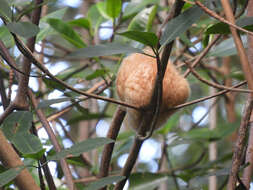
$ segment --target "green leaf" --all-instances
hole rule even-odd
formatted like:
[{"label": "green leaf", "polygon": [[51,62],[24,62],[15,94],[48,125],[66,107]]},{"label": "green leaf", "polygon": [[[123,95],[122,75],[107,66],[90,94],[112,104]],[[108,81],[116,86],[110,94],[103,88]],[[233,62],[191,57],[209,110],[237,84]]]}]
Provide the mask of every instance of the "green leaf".
[{"label": "green leaf", "polygon": [[153,24],[153,22],[156,16],[157,11],[157,7],[159,6],[155,5],[151,6],[153,7],[149,7],[151,8],[151,12],[150,12],[146,26],[146,31],[151,31]]},{"label": "green leaf", "polygon": [[41,150],[35,153],[23,154],[23,157],[26,158],[31,158],[37,160],[39,160],[43,155],[46,151],[46,149],[42,148]]},{"label": "green leaf", "polygon": [[154,33],[148,32],[132,31],[126,31],[128,32],[118,33],[118,35],[121,35],[133,40],[137,41],[145,45],[149,46],[154,47],[156,46],[158,42],[158,38],[157,37]]},{"label": "green leaf", "polygon": [[87,112],[87,113],[73,117],[72,115],[72,118],[67,121],[68,125],[74,124],[78,122],[86,120],[90,120],[104,118],[108,117],[110,116],[103,114],[105,113],[91,113]]},{"label": "green leaf", "polygon": [[178,16],[172,20],[167,23],[165,27],[165,30],[162,35],[161,38],[160,42],[162,46],[163,46],[169,43],[186,31],[189,28],[196,22],[200,19],[200,17],[203,13],[203,12],[199,7],[195,6],[193,7],[188,9]]},{"label": "green leaf", "polygon": [[58,99],[45,100],[41,101],[38,105],[37,109],[45,108],[53,104],[64,102],[72,100],[72,98],[56,98]]},{"label": "green leaf", "polygon": [[[208,56],[222,57],[229,56],[237,54],[237,50],[235,46],[234,42],[232,38],[230,38],[228,39],[223,41],[218,45],[213,48],[209,51]],[[247,48],[247,38],[246,36],[242,36],[242,41],[244,45],[245,48]]]},{"label": "green leaf", "polygon": [[62,85],[58,83],[50,78],[47,78],[43,77],[42,79],[43,81],[47,86],[48,87],[52,89],[56,89],[62,91],[64,91],[66,88]]},{"label": "green leaf", "polygon": [[88,186],[83,189],[87,190],[96,190],[108,185],[114,183],[116,183],[126,178],[124,177],[126,176],[108,176],[110,177],[105,177],[98,180],[89,184]]},{"label": "green leaf", "polygon": [[32,125],[32,123],[33,117],[31,112],[25,111],[19,111],[11,113],[7,118],[6,118],[1,126],[1,128],[3,131],[5,135],[10,141],[14,138],[16,134],[24,133],[28,132]]},{"label": "green leaf", "polygon": [[[103,17],[102,17],[97,5],[98,3],[96,4],[91,6],[88,11],[87,16],[87,17],[89,20],[91,24],[93,30],[94,28],[95,32],[96,34],[100,25],[104,19]],[[101,3],[100,1],[99,3]]]},{"label": "green leaf", "polygon": [[53,18],[62,19],[67,10],[67,8],[62,8],[64,9],[60,9],[54,12],[48,14],[40,19],[40,27],[41,29],[36,38],[36,42],[38,42],[44,39],[48,36],[50,35],[57,34],[57,32],[46,23],[47,19],[49,18]]},{"label": "green leaf", "polygon": [[6,26],[2,26],[1,28],[0,26],[0,38],[3,42],[7,48],[8,48],[12,47],[15,43],[13,38],[11,34],[7,28]]},{"label": "green leaf", "polygon": [[90,29],[90,21],[86,18],[79,18],[74,20],[68,21],[68,24],[71,26],[76,26],[81,27],[86,29]]},{"label": "green leaf", "polygon": [[89,46],[85,48],[80,49],[71,53],[67,56],[67,58],[76,59],[74,58],[81,59],[95,57],[112,55],[117,54],[122,54],[138,52],[138,53],[142,53],[142,50],[137,48],[132,47],[126,44],[114,43],[109,43],[105,44],[101,44],[93,46]]},{"label": "green leaf", "polygon": [[62,35],[62,37],[68,41],[68,42],[72,44],[78,48],[84,48],[86,45],[82,40],[78,33],[77,33],[72,29],[70,25],[59,19],[50,18],[46,20],[50,25],[53,28]]},{"label": "green leaf", "polygon": [[163,182],[164,182],[169,179],[168,178],[167,176],[163,174],[151,173],[135,173],[131,175],[129,179],[130,183],[129,190],[146,190],[153,189],[158,186]]},{"label": "green leaf", "polygon": [[105,5],[107,15],[111,17],[113,19],[117,18],[119,15],[121,11],[121,0],[106,0]]},{"label": "green leaf", "polygon": [[47,19],[52,18],[58,19],[62,19],[64,15],[68,9],[66,8],[61,8],[63,9],[59,9],[46,15],[47,16],[43,16],[40,20],[40,22],[47,22]]},{"label": "green leaf", "polygon": [[146,8],[139,12],[131,21],[128,26],[128,30],[141,31],[149,31],[151,29],[153,20],[155,15],[154,15],[157,9],[156,6],[151,6],[153,7]]},{"label": "green leaf", "polygon": [[84,152],[87,152],[94,149],[109,143],[115,142],[113,140],[106,138],[92,138],[94,139],[89,139],[78,143],[69,148],[65,149],[60,152],[59,152],[54,155],[48,157],[49,160],[59,160],[66,157],[67,155],[71,155],[75,156],[79,155]]},{"label": "green leaf", "polygon": [[157,4],[159,3],[159,0],[144,0],[146,1],[141,1],[137,3],[131,2],[128,3],[123,13],[122,21],[124,21],[138,13],[139,13],[144,9],[146,9],[144,8],[148,6],[146,5]]},{"label": "green leaf", "polygon": [[[210,34],[230,34],[231,32],[228,24],[227,24],[220,22],[218,23],[217,23],[211,26],[206,30],[205,34],[209,35]],[[245,29],[252,31],[253,29],[253,17],[244,17],[246,18],[242,18],[236,21],[236,25],[237,25],[244,28]]]},{"label": "green leaf", "polygon": [[229,26],[227,24],[220,22],[221,23],[217,23],[207,28],[206,32],[204,33],[208,35],[211,34],[229,34],[230,32]]},{"label": "green leaf", "polygon": [[111,17],[107,14],[106,9],[106,3],[101,1],[97,3],[96,4],[97,9],[101,15],[102,16],[106,19],[111,19]]},{"label": "green leaf", "polygon": [[184,138],[195,139],[200,139],[213,140],[217,140],[225,137],[229,135],[237,129],[239,125],[239,121],[232,124],[228,124],[220,125],[216,128],[213,130],[208,129],[210,128],[201,128],[193,129],[187,132],[181,134],[181,136],[186,137]]},{"label": "green leaf", "polygon": [[23,154],[35,154],[43,150],[42,145],[39,139],[39,138],[34,135],[30,134],[28,132],[26,133],[20,133],[14,136],[16,137],[12,139],[12,142],[19,151]]},{"label": "green leaf", "polygon": [[25,38],[29,38],[35,36],[40,30],[38,26],[30,22],[11,22],[13,23],[8,23],[6,26],[9,30],[11,32],[21,36]]},{"label": "green leaf", "polygon": [[0,0],[0,6],[1,4],[0,9],[0,16],[1,16],[8,20],[9,21],[11,21],[12,16],[12,12],[9,4],[8,1],[4,0]]},{"label": "green leaf", "polygon": [[6,171],[2,173],[0,173],[0,187],[2,187],[17,177],[21,171],[26,167],[23,166],[18,167],[9,169]]},{"label": "green leaf", "polygon": [[88,80],[91,80],[96,78],[101,77],[105,75],[107,73],[105,69],[98,69],[91,74],[85,77],[87,78],[84,79]]},{"label": "green leaf", "polygon": [[179,120],[180,116],[179,112],[175,113],[177,114],[172,115],[165,125],[165,126],[158,130],[157,133],[165,135],[169,133],[173,127],[175,127]]}]

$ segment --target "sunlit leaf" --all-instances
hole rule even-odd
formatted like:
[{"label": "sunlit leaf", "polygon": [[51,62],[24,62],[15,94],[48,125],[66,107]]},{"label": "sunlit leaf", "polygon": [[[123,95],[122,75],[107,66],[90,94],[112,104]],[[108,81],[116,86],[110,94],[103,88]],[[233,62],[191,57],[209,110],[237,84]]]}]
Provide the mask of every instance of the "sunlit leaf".
[{"label": "sunlit leaf", "polygon": [[6,26],[9,30],[11,32],[26,38],[29,38],[35,36],[39,31],[40,30],[38,26],[30,22],[11,22],[13,23],[8,23]]},{"label": "sunlit leaf", "polygon": [[150,31],[157,8],[156,4],[155,6],[154,6],[147,8],[144,9],[137,14],[131,21],[128,26],[128,30],[141,31]]},{"label": "sunlit leaf", "polygon": [[53,28],[62,35],[62,37],[72,44],[78,48],[82,48],[86,46],[84,42],[82,40],[78,33],[77,33],[72,29],[70,25],[59,19],[50,18],[46,20],[50,25]]},{"label": "sunlit leaf", "polygon": [[132,31],[126,31],[128,32],[118,33],[118,35],[121,35],[133,40],[137,41],[145,45],[149,46],[154,47],[156,46],[158,42],[158,38],[157,37],[154,33],[148,32]]},{"label": "sunlit leaf", "polygon": [[24,166],[20,166],[20,167],[8,169],[8,170],[2,173],[0,173],[0,187],[2,187],[17,177],[19,174],[24,168]]},{"label": "sunlit leaf", "polygon": [[89,151],[97,148],[106,144],[114,142],[113,141],[113,140],[106,138],[92,138],[94,139],[89,139],[78,143],[69,148],[65,149],[60,152],[56,153],[55,155],[51,156],[48,157],[49,160],[59,160],[66,157],[67,155],[71,155],[75,156],[79,155],[84,152],[88,152]]},{"label": "sunlit leaf", "polygon": [[146,26],[146,31],[149,31],[147,32],[151,31],[155,17],[156,17],[157,9],[157,7],[159,6],[155,5],[151,7],[151,12],[150,12]]},{"label": "sunlit leaf", "polygon": [[93,46],[89,46],[85,48],[80,49],[74,52],[70,53],[67,57],[73,59],[78,58],[76,59],[87,58],[96,57],[109,55],[120,54],[124,54],[137,52],[142,53],[142,50],[137,48],[132,47],[126,44],[116,43],[109,43],[105,44],[101,44]]},{"label": "sunlit leaf", "polygon": [[88,186],[83,189],[88,190],[96,190],[101,188],[107,185],[114,183],[116,183],[126,178],[123,176],[108,176],[110,177],[105,177],[98,180],[89,184],[88,185]]},{"label": "sunlit leaf", "polygon": [[97,3],[96,4],[97,9],[101,15],[102,16],[106,19],[111,19],[111,17],[107,14],[106,7],[106,3],[102,1],[101,1]]},{"label": "sunlit leaf", "polygon": [[169,43],[186,31],[189,28],[196,22],[200,19],[200,17],[203,13],[203,12],[199,7],[195,6],[193,7],[188,9],[178,16],[172,20],[167,23],[165,27],[165,30],[162,35],[161,38],[160,42],[163,46]]},{"label": "sunlit leaf", "polygon": [[106,0],[105,3],[105,7],[107,15],[111,17],[113,19],[118,17],[121,11],[121,0]]}]

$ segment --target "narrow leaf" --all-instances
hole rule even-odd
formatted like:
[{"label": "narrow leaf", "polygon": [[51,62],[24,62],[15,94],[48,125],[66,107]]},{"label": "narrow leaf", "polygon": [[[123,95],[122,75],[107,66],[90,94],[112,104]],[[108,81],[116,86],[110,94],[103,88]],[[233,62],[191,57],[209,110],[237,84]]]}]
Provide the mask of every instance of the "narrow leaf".
[{"label": "narrow leaf", "polygon": [[106,144],[114,142],[113,141],[113,140],[106,138],[92,138],[94,139],[89,139],[78,143],[69,148],[65,149],[60,152],[59,152],[52,156],[49,156],[48,160],[59,160],[67,156],[67,155],[71,155],[75,156],[79,155],[84,152],[87,152],[91,150],[99,147]]},{"label": "narrow leaf", "polygon": [[146,31],[151,31],[153,24],[153,22],[156,16],[157,11],[157,7],[159,6],[155,5],[152,5],[154,6],[150,7],[151,11],[149,15],[148,20],[146,26]]},{"label": "narrow leaf", "polygon": [[20,166],[20,167],[8,169],[8,170],[2,173],[0,173],[0,187],[2,187],[17,177],[19,174],[24,168],[24,166]]},{"label": "narrow leaf", "polygon": [[164,182],[169,179],[168,178],[166,175],[154,173],[135,173],[131,175],[129,179],[130,183],[129,189],[134,190],[140,190],[153,189],[158,186],[163,182]]},{"label": "narrow leaf", "polygon": [[77,33],[72,29],[70,25],[59,19],[50,18],[46,20],[50,25],[53,28],[62,35],[62,37],[72,44],[78,48],[82,48],[86,46],[84,42],[82,40],[78,33]]},{"label": "narrow leaf", "polygon": [[29,38],[35,36],[40,30],[38,26],[30,22],[11,22],[13,23],[8,23],[6,26],[9,30],[11,32],[21,36],[25,38]]},{"label": "narrow leaf", "polygon": [[56,98],[58,99],[45,100],[41,101],[38,105],[37,109],[45,108],[53,104],[64,102],[72,100],[72,98]]},{"label": "narrow leaf", "polygon": [[105,177],[98,180],[89,184],[86,188],[83,189],[87,190],[96,190],[108,185],[114,183],[116,183],[126,178],[124,177],[126,176],[108,176],[110,177]]},{"label": "narrow leaf", "polygon": [[148,46],[155,47],[157,44],[158,40],[157,36],[153,33],[149,32],[131,31],[129,31],[122,33],[118,33],[118,35],[121,35],[133,40],[137,41],[143,44]]},{"label": "narrow leaf", "polygon": [[177,17],[172,20],[166,24],[165,29],[161,38],[160,42],[163,46],[169,43],[186,31],[186,30],[192,26],[192,24],[198,21],[203,12],[199,7],[195,6],[193,7],[188,9],[181,14]]},{"label": "narrow leaf", "polygon": [[125,44],[115,43],[109,43],[105,44],[101,44],[93,46],[89,46],[85,48],[83,48],[71,53],[66,57],[73,59],[77,58],[78,59],[95,57],[111,55],[118,54],[134,53],[135,52],[142,53],[142,50],[137,48],[135,48]]},{"label": "narrow leaf", "polygon": [[106,5],[105,3],[106,11],[107,15],[111,17],[113,19],[118,17],[121,11],[121,0],[106,0]]}]

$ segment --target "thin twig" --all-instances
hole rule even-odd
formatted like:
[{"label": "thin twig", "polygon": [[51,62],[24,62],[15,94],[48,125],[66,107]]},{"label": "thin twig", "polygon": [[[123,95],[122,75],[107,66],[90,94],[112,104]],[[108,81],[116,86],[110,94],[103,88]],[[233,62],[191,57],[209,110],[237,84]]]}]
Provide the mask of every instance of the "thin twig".
[{"label": "thin twig", "polygon": [[114,103],[120,105],[138,110],[141,109],[133,105],[127,104],[127,103],[110,98],[100,96],[90,93],[85,92],[74,88],[69,85],[65,82],[57,78],[52,74],[50,72],[43,64],[39,61],[23,43],[14,33],[13,36],[16,42],[17,46],[22,53],[24,55],[32,62],[43,72],[47,75],[54,81],[62,85],[66,88],[72,91],[88,97],[98,99],[109,102]]},{"label": "thin twig", "polygon": [[[192,68],[194,68],[204,57],[209,51],[216,43],[219,39],[220,39],[221,35],[217,35],[213,40],[212,42],[208,44],[208,45],[199,55],[196,59],[191,65]],[[190,73],[190,69],[187,69],[187,72],[186,70],[183,76],[186,78]]]},{"label": "thin twig", "polygon": [[[228,90],[223,90],[219,92],[212,95],[201,98],[188,102],[178,105],[174,107],[170,108],[170,110],[174,110],[178,109],[191,105],[207,100],[221,95],[226,93],[230,91]],[[242,81],[244,82],[240,82],[239,84],[233,86],[232,88],[236,88],[246,84],[246,81]]]},{"label": "thin twig", "polygon": [[245,89],[241,89],[233,88],[222,85],[215,83],[212,82],[205,79],[200,76],[190,64],[186,62],[188,67],[193,75],[199,80],[204,83],[215,88],[223,90],[227,90],[232,91],[246,93],[253,93],[253,91],[251,90]]}]

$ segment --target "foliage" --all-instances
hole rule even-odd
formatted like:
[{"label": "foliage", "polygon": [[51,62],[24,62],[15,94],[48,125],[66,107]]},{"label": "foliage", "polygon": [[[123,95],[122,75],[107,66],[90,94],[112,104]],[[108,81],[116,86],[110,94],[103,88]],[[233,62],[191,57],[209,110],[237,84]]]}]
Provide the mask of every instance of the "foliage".
[{"label": "foliage", "polygon": [[[179,69],[183,73],[187,71],[187,63],[193,63],[217,35],[222,36],[198,64],[195,70],[202,79],[210,81],[219,85],[223,84],[229,86],[243,81],[245,77],[240,66],[235,45],[228,25],[207,15],[199,6],[185,3],[181,12],[177,17],[167,20],[169,14],[172,10],[173,5],[170,0],[168,6],[162,5],[160,1],[154,0],[131,1],[127,2],[119,0],[104,0],[94,4],[89,1],[79,1],[83,4],[79,6],[63,5],[61,0],[46,1],[39,5],[35,5],[35,1],[14,1],[0,0],[0,17],[3,21],[0,27],[0,39],[7,48],[17,67],[16,71],[7,61],[2,47],[0,47],[0,77],[1,109],[6,103],[13,102],[18,92],[13,90],[20,85],[19,77],[27,74],[32,82],[30,93],[35,96],[39,102],[34,108],[31,96],[25,98],[29,105],[11,111],[1,122],[0,129],[25,163],[30,162],[23,166],[6,169],[5,163],[1,160],[0,187],[11,188],[17,175],[24,169],[38,166],[38,160],[42,166],[48,163],[56,163],[56,175],[52,177],[56,180],[66,181],[61,165],[61,160],[66,159],[77,181],[98,175],[103,146],[115,142],[109,176],[85,183],[79,182],[75,184],[77,189],[97,189],[107,186],[111,190],[116,183],[126,178],[118,172],[125,163],[119,163],[131,150],[134,138],[137,134],[126,124],[120,132],[116,141],[108,138],[100,137],[99,128],[106,135],[106,125],[110,124],[117,105],[113,100],[117,99],[114,82],[120,64],[123,58],[132,53],[145,53],[141,50],[148,45],[156,54],[162,52],[165,46],[174,42],[170,59]],[[219,95],[213,103],[208,100],[186,106],[172,116],[162,128],[154,132],[151,139],[158,144],[159,150],[147,160],[142,159],[143,153],[147,158],[153,147],[148,147],[150,151],[141,152],[134,171],[129,177],[129,189],[154,189],[165,183],[171,189],[208,189],[207,180],[212,175],[219,176],[217,186],[221,187],[226,182],[232,157],[232,148],[231,136],[239,127],[246,95],[241,92],[225,94]],[[17,50],[18,43],[16,35],[20,41],[27,42],[31,37],[36,37],[35,55],[58,81],[51,77],[34,63],[29,73],[23,73],[23,57],[22,52]],[[213,88],[202,82],[190,74],[187,78],[191,87],[191,94],[190,101],[209,96]],[[246,17],[242,15],[235,20],[237,25],[252,32],[252,17]],[[209,161],[206,149],[212,142],[217,144],[217,159]],[[37,7],[43,7],[43,12],[38,25],[32,23],[30,16]],[[41,122],[40,111],[44,114],[51,127],[53,135],[46,129],[48,137],[42,137],[42,127],[46,128],[45,123]],[[100,96],[96,99],[79,94],[59,81],[60,80],[79,90]],[[216,129],[209,129],[212,118],[210,111],[216,108]],[[223,14],[223,9],[218,2],[215,9],[207,2],[206,7]],[[236,14],[243,10],[245,1],[240,1],[236,10]],[[247,40],[245,33],[240,32],[245,48]],[[35,170],[31,171],[35,179],[39,179],[38,174]],[[101,35],[110,35],[107,39],[101,41]],[[58,143],[61,150],[56,149],[53,139]],[[200,107],[205,109],[205,113],[197,111]],[[66,185],[56,188],[67,189]],[[230,59],[229,64],[225,63],[225,59]],[[213,94],[223,89],[217,89]],[[42,163],[43,157],[47,160]],[[97,100],[105,99],[110,101]]]}]

